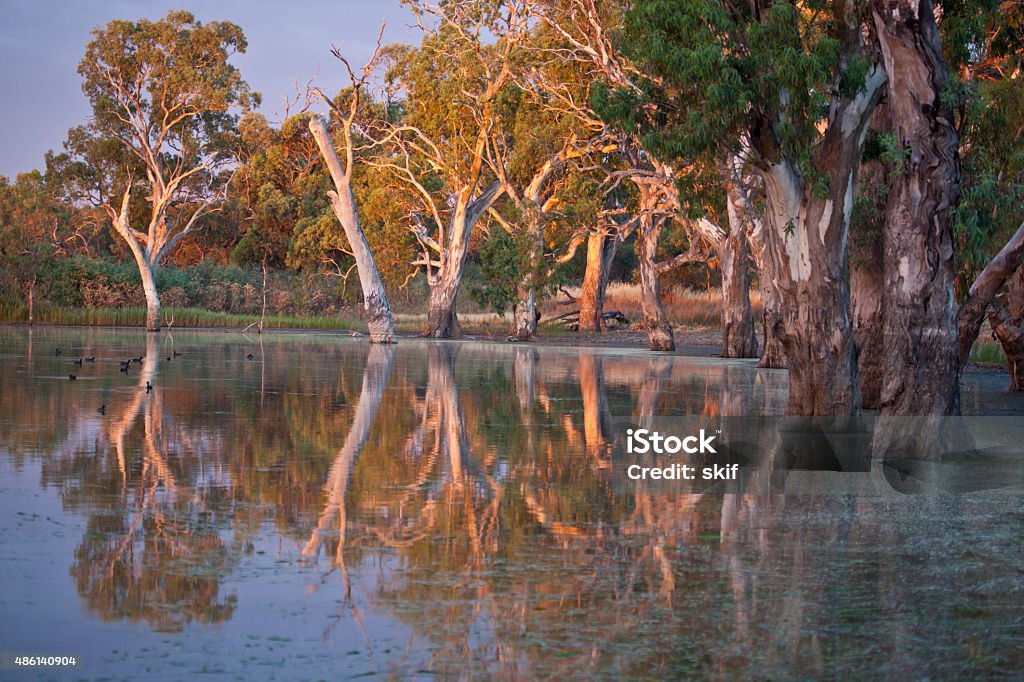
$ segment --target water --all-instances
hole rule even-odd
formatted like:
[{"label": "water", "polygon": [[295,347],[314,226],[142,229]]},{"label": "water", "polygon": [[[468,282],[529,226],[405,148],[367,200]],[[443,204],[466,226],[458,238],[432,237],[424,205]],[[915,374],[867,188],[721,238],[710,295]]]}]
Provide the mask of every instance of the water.
[{"label": "water", "polygon": [[[870,474],[832,474],[819,494],[797,494],[775,485],[771,462],[745,468],[743,479],[694,488],[627,480],[622,471],[625,424],[705,422],[731,415],[780,413],[785,403],[785,372],[758,369],[750,362],[654,355],[641,351],[404,340],[394,349],[370,348],[364,340],[321,334],[244,335],[237,332],[164,332],[158,339],[127,331],[0,328],[0,653],[74,654],[80,665],[70,670],[0,671],[0,679],[329,679],[369,676],[400,679],[913,678],[1019,677],[1024,671],[1024,494],[1014,478],[1021,459],[999,460],[1010,480],[957,494],[903,495]],[[1020,415],[1023,401],[1002,391],[1003,376],[969,374],[964,391],[967,412]],[[1019,416],[996,423],[994,440],[1013,446],[1024,434]],[[145,354],[123,374],[119,363]]]}]

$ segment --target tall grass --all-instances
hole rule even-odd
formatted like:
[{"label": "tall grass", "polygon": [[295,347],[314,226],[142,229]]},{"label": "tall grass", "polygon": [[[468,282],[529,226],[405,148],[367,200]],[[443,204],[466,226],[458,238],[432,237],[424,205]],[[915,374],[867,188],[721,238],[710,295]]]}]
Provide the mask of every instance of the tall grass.
[{"label": "tall grass", "polygon": [[[722,295],[720,290],[702,291],[680,288],[663,291],[662,301],[667,317],[672,325],[693,328],[715,328],[721,326]],[[640,285],[622,282],[613,282],[608,285],[604,308],[605,312],[617,310],[633,322],[641,321],[642,315]],[[578,308],[578,304],[565,305],[551,299],[542,306],[545,317],[553,317],[565,312]],[[760,292],[751,290],[751,301],[756,315],[760,315]],[[565,289],[574,297],[578,298],[580,291],[578,287]]]},{"label": "tall grass", "polygon": [[[34,322],[42,324],[78,325],[87,326],[144,326],[146,319],[146,309],[142,307],[120,308],[74,308],[43,305],[35,307]],[[164,327],[218,327],[241,328],[258,325],[260,318],[256,315],[216,312],[195,308],[178,308],[170,307],[162,309],[162,319]],[[353,330],[363,327],[361,321],[330,316],[267,315],[264,321],[264,329],[277,329]],[[24,305],[0,306],[0,322],[27,322],[27,309]]]}]

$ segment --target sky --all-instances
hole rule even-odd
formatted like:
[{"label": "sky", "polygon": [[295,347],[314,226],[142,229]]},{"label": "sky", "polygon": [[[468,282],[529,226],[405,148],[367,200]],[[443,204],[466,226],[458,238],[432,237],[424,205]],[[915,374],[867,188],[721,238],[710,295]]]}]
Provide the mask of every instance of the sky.
[{"label": "sky", "polygon": [[303,89],[310,78],[329,91],[346,84],[341,65],[330,54],[331,45],[338,45],[354,65],[362,65],[371,53],[383,18],[387,20],[384,42],[418,42],[419,36],[412,14],[396,0],[0,0],[0,174],[12,179],[19,173],[42,167],[46,150],[60,150],[68,129],[85,121],[89,112],[77,68],[93,29],[113,19],[158,19],[172,9],[188,9],[201,21],[228,20],[242,27],[248,42],[247,52],[232,59],[252,88],[263,94],[262,112],[275,121],[284,110],[285,97],[294,97],[296,83]]}]

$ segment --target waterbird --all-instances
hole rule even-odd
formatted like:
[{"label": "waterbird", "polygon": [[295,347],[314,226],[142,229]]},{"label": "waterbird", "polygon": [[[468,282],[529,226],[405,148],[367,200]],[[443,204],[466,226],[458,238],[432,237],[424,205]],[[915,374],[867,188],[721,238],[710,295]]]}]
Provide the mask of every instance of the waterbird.
[{"label": "waterbird", "polygon": [[169,356],[165,359],[169,362],[172,360],[171,356]]},{"label": "waterbird", "polygon": [[73,364],[78,365],[76,366],[82,367],[83,363],[83,360],[84,359],[80,358],[73,361]]},{"label": "waterbird", "polygon": [[120,371],[127,374],[129,369],[130,364],[124,364],[120,369]]},{"label": "waterbird", "polygon": [[140,357],[133,358],[130,362],[140,363],[141,364],[142,359],[141,355]]},{"label": "waterbird", "polygon": [[177,351],[173,351],[173,353],[172,353],[174,357],[179,357],[183,354]]},{"label": "waterbird", "polygon": [[249,353],[247,356],[248,361],[249,360],[253,360],[254,358],[253,354]]},{"label": "waterbird", "polygon": [[94,363],[95,361],[95,356],[91,356],[84,358],[85,360],[85,362]]},{"label": "waterbird", "polygon": [[62,354],[60,348],[56,348],[55,350],[55,354],[56,356],[60,356]]},{"label": "waterbird", "polygon": [[153,386],[148,380],[146,383],[146,391],[147,393],[151,392],[154,387]]},{"label": "waterbird", "polygon": [[77,380],[77,376],[73,374],[69,374],[68,376],[68,380],[73,381]]},{"label": "waterbird", "polygon": [[105,415],[106,411],[106,405],[104,404],[97,408],[97,413]]}]

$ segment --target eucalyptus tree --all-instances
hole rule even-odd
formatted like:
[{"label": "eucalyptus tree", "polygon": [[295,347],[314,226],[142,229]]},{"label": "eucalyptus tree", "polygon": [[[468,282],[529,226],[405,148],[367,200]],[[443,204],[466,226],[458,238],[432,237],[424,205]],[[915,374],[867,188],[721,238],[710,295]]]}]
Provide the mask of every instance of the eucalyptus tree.
[{"label": "eucalyptus tree", "polygon": [[373,165],[390,173],[395,182],[412,190],[406,220],[418,243],[420,254],[412,263],[425,270],[430,291],[426,334],[439,339],[461,335],[455,308],[474,226],[493,206],[505,189],[487,162],[502,96],[513,81],[513,59],[527,31],[527,22],[518,3],[459,0],[435,4],[421,0],[403,0],[418,16],[425,36],[419,46],[400,53],[388,75],[390,85],[402,93],[402,100],[394,104],[401,117],[380,133],[381,151]]},{"label": "eucalyptus tree", "polygon": [[230,61],[232,56],[245,51],[247,44],[241,28],[229,22],[200,23],[187,11],[173,11],[161,20],[115,21],[94,30],[78,69],[93,112],[88,123],[70,131],[64,153],[50,161],[64,170],[72,197],[87,199],[103,209],[119,237],[127,244],[138,266],[147,302],[147,330],[160,330],[160,301],[155,276],[158,266],[183,237],[199,226],[203,215],[219,209],[224,198],[231,155],[231,142],[236,133],[237,112],[258,100]]},{"label": "eucalyptus tree", "polygon": [[[747,222],[735,229],[731,240],[728,232],[697,211],[695,216],[687,197],[682,196],[677,183],[686,181],[693,167],[693,159],[680,159],[651,144],[654,139],[643,128],[663,125],[666,120],[651,93],[650,84],[658,79],[643,71],[643,63],[622,49],[623,43],[634,38],[642,42],[644,38],[638,34],[631,37],[623,25],[624,17],[634,4],[631,0],[604,3],[593,0],[544,0],[531,3],[534,13],[559,40],[548,51],[552,59],[570,60],[586,65],[591,97],[574,101],[577,112],[613,123],[620,136],[619,147],[626,168],[615,173],[614,185],[626,180],[634,185],[639,196],[637,243],[641,277],[642,310],[652,350],[674,350],[674,338],[660,299],[660,274],[670,267],[702,258],[707,260],[706,251],[715,251],[723,264],[724,352],[726,356],[743,357],[757,354],[752,312],[749,301],[749,279],[747,275]],[[661,232],[669,220],[681,224],[690,235],[690,249],[665,261],[657,261]],[[631,107],[629,103],[644,100],[644,107]]]},{"label": "eucalyptus tree", "polygon": [[368,322],[371,343],[394,343],[394,329],[391,311],[384,286],[377,267],[373,252],[360,225],[358,212],[352,186],[356,154],[360,143],[357,125],[364,88],[375,67],[375,63],[380,51],[380,36],[378,36],[377,48],[358,76],[337,49],[332,52],[346,68],[351,86],[342,93],[337,100],[332,100],[317,91],[331,109],[337,124],[344,162],[339,157],[325,119],[317,115],[310,117],[309,126],[334,185],[334,190],[328,192],[332,208],[345,233],[359,275]]},{"label": "eucalyptus tree", "polygon": [[765,186],[763,277],[770,278],[780,293],[778,321],[773,325],[784,345],[790,374],[789,414],[839,416],[854,414],[860,406],[856,351],[850,325],[847,265],[847,236],[865,131],[887,78],[873,46],[864,38],[872,32],[859,8],[844,2],[757,2],[743,6],[724,3],[637,0],[627,16],[627,35],[636,37],[628,51],[659,79],[653,85],[675,105],[661,129],[647,133],[662,148],[686,159],[706,153],[717,158],[747,151]]}]

